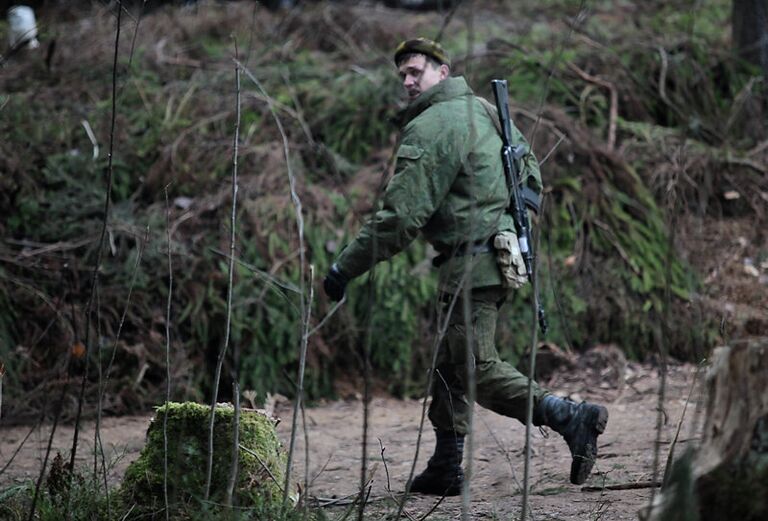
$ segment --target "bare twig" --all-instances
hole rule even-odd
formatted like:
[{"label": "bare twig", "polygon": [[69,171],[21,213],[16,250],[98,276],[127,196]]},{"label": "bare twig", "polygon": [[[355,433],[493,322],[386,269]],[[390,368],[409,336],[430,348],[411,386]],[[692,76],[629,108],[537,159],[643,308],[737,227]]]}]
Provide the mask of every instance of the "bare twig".
[{"label": "bare twig", "polygon": [[305,401],[302,400],[301,406],[302,428],[304,436],[304,452],[305,460],[304,471],[303,494],[307,498],[310,493],[310,480],[309,476],[310,454],[310,442],[307,424]]},{"label": "bare twig", "polygon": [[530,138],[528,140],[532,153],[535,148],[535,141],[540,123],[544,105],[548,96],[551,80],[554,74],[555,69],[555,65],[562,57],[564,51],[572,37],[574,30],[583,22],[584,18],[586,0],[581,0],[578,13],[575,19],[575,23],[570,25],[568,34],[562,43],[558,52],[554,53],[548,67],[549,70],[536,114],[536,118]]},{"label": "bare twig", "polygon": [[316,146],[316,143],[314,139],[309,125],[304,117],[304,113],[301,105],[290,77],[289,69],[282,69],[281,73],[283,77],[284,83],[289,92],[293,104],[295,108],[294,115],[302,129],[310,145]]},{"label": "bare twig", "polygon": [[5,368],[4,363],[0,362],[0,418],[2,418],[2,388],[3,380],[5,373]]},{"label": "bare twig", "polygon": [[233,392],[234,412],[232,430],[233,428],[233,451],[230,476],[226,496],[226,506],[231,509],[233,502],[233,495],[237,479],[239,458],[239,434],[240,412],[239,387],[237,379],[233,383]]},{"label": "bare twig", "polygon": [[[147,226],[143,241],[139,243],[136,260],[133,269],[125,305],[121,317],[112,347],[110,358],[102,379],[101,362],[99,358],[99,371],[100,377],[95,432],[99,440],[98,446],[95,439],[94,445],[99,447],[102,463],[102,468],[104,476],[105,488],[108,498],[109,494],[105,464],[105,457],[102,444],[100,438],[100,429],[104,397],[116,354],[118,344],[130,305],[132,295],[137,275],[144,249],[149,239],[149,227]],[[109,509],[110,504],[108,499],[107,505]]]},{"label": "bare twig", "polygon": [[36,484],[32,503],[27,521],[33,521],[35,517],[36,506],[40,490],[50,454],[54,437],[60,418],[64,400],[68,390],[70,381],[67,377],[65,384],[62,388],[57,405],[55,409],[55,414],[45,453]]},{"label": "bare twig", "polygon": [[687,409],[694,389],[697,382],[700,371],[703,366],[703,362],[698,364],[692,380],[680,418],[677,425],[675,434],[670,444],[665,467],[664,476],[662,481],[666,483],[670,474],[674,457],[675,448],[678,441],[685,415]]},{"label": "bare twig", "polygon": [[[389,495],[393,501],[397,504],[397,499],[392,491],[391,486],[391,482],[387,464],[385,456],[384,457],[385,448],[381,439],[379,437],[378,439],[380,447],[380,454],[383,465],[385,470],[386,480],[386,489]],[[410,520],[415,521],[412,515],[408,512],[404,511],[405,516]]]},{"label": "bare twig", "polygon": [[[111,509],[109,487],[107,476],[106,459],[100,430],[101,426],[100,421],[97,421],[94,429],[93,448],[93,477],[94,483],[98,483],[98,463],[100,458],[107,510],[107,517],[111,519]],[[97,350],[98,390],[103,386],[103,376],[101,340],[103,337],[101,326],[102,320],[100,312],[101,306],[99,286],[96,286],[96,295],[97,303],[96,307],[97,315]],[[101,411],[97,411],[97,418],[99,417]]]},{"label": "bare twig", "polygon": [[43,408],[43,412],[40,417],[40,418],[36,424],[32,426],[25,436],[21,441],[11,456],[6,463],[0,470],[0,477],[8,469],[33,432],[40,428],[42,421],[44,417],[44,406]]},{"label": "bare twig", "polygon": [[[33,521],[36,509],[36,506],[42,482],[50,455],[53,441],[63,408],[63,404],[69,389],[70,382],[69,373],[72,358],[71,354],[71,350],[69,350],[67,361],[67,372],[65,376],[64,385],[62,385],[58,401],[54,410],[54,418],[45,453],[35,487],[33,499],[28,518],[28,521]],[[36,428],[40,426],[45,416],[45,406],[43,406],[41,412],[40,418],[36,427],[31,430],[19,446],[13,456],[0,473],[4,472],[28,438]]]},{"label": "bare twig", "polygon": [[[449,24],[456,13],[459,7],[462,3],[462,0],[460,0],[455,3],[453,7],[444,18],[440,28],[435,37],[434,41],[438,42],[441,40],[443,33]],[[471,51],[471,47],[467,50]]]},{"label": "bare twig", "polygon": [[[282,289],[298,294],[300,293],[300,289],[289,282],[279,279],[270,273],[260,269],[255,266],[240,259],[234,257],[236,263],[252,272],[267,283],[270,287]],[[215,249],[211,249],[213,252],[223,256],[228,259],[234,258],[231,255]],[[277,292],[282,295],[282,292]]]},{"label": "bare twig", "polygon": [[[656,437],[654,449],[651,481],[656,483],[659,469],[662,428],[666,420],[666,414],[664,410],[664,403],[666,396],[667,372],[667,334],[669,330],[669,316],[671,312],[671,276],[676,227],[674,221],[676,213],[676,195],[674,189],[668,191],[668,199],[669,213],[673,220],[670,224],[666,251],[664,261],[664,296],[661,319],[661,323],[657,330],[660,360],[659,367],[660,378],[657,404]],[[648,503],[647,512],[651,511],[655,498],[655,488],[653,488]],[[682,143],[681,150],[685,150],[685,142]]]},{"label": "bare twig", "polygon": [[132,39],[129,57],[128,64],[128,68],[130,69],[132,62],[134,54],[135,46],[139,29],[139,27],[147,0],[143,0],[139,13],[136,20],[136,25]]},{"label": "bare twig", "polygon": [[[462,521],[470,521],[470,506],[471,500],[470,485],[473,474],[474,425],[474,406],[476,395],[476,358],[473,350],[475,339],[473,318],[472,285],[467,283],[461,290],[462,300],[462,307],[465,335],[465,358],[466,374],[465,395],[468,403],[467,428],[465,447],[466,461],[465,478],[462,484],[462,489],[461,493],[462,501],[461,517]],[[464,269],[466,273],[471,273],[471,256],[467,255]]]},{"label": "bare twig", "polygon": [[619,242],[615,234],[609,225],[597,219],[593,219],[593,223],[604,231],[608,237],[609,241],[614,247],[621,258],[625,261],[627,265],[636,275],[640,276],[641,274],[640,270],[631,259]]},{"label": "bare twig", "polygon": [[342,299],[342,300],[338,301],[325,316],[313,329],[309,331],[308,336],[312,336],[314,334],[324,326],[328,319],[335,314],[335,313],[346,301],[346,293]]},{"label": "bare twig", "polygon": [[[370,380],[371,376],[370,365],[370,349],[372,341],[373,329],[372,325],[373,315],[372,313],[368,315],[367,333],[363,345],[363,422],[361,450],[360,493],[358,508],[358,521],[364,521],[364,513],[367,502],[367,495],[370,495],[370,487],[367,494],[364,498],[366,487],[368,439],[369,429],[370,401]],[[368,295],[368,309],[374,309],[374,270],[370,270],[367,283]],[[374,258],[376,257],[376,251],[379,246],[375,235],[374,237],[374,248],[372,253]]]},{"label": "bare twig", "polygon": [[133,503],[130,508],[121,519],[121,521],[124,521],[129,518],[130,515],[137,505],[136,503]]},{"label": "bare twig", "polygon": [[418,521],[423,521],[429,517],[438,507],[445,499],[446,497],[444,493],[432,506],[431,508],[420,517]]},{"label": "bare twig", "polygon": [[[510,472],[515,485],[520,493],[522,493],[523,488],[517,477],[514,469],[514,465],[510,456],[510,451],[506,449],[501,441],[497,436],[485,419],[481,417],[488,432],[503,455],[510,469]],[[533,520],[533,515],[531,511],[528,516]]]},{"label": "bare twig", "polygon": [[[317,501],[318,506],[322,508],[330,506],[337,506],[352,505],[356,504],[359,498],[359,493],[355,491],[355,493],[337,498],[331,498],[319,497],[313,498]],[[367,497],[366,501],[370,503],[392,499],[387,495],[379,496]],[[344,516],[343,519],[348,516]]]},{"label": "bare twig", "polygon": [[753,148],[746,152],[746,157],[751,157],[756,155],[767,150],[768,150],[768,140],[766,140],[757,145]]},{"label": "bare twig", "polygon": [[[474,446],[475,442],[474,421],[474,407],[477,394],[477,359],[480,353],[475,353],[475,344],[478,340],[475,333],[474,313],[477,305],[473,300],[473,285],[471,282],[461,287],[463,321],[465,341],[465,359],[466,381],[464,387],[464,392],[467,402],[467,416],[466,437],[464,449],[466,457],[465,478],[462,484],[461,493],[461,521],[469,521],[471,509],[471,481],[474,476]],[[473,197],[471,201],[470,220],[467,239],[471,240],[475,239],[478,212],[477,199]],[[475,124],[474,105],[467,101],[469,127],[469,142],[474,142],[477,137],[477,129]],[[474,10],[470,9],[467,19],[467,48],[471,50],[474,46]],[[471,278],[473,257],[467,254],[464,258],[463,272]],[[467,173],[471,180],[470,191],[475,192],[474,180],[477,178],[471,170]]]},{"label": "bare twig", "polygon": [[[236,222],[235,203],[237,188],[237,154],[239,138],[240,114],[240,69],[236,66],[237,94],[237,112],[236,135],[234,145],[233,172],[233,207],[231,224],[232,230],[230,249],[230,258],[227,321],[227,337],[229,337],[231,308],[234,265],[235,229]],[[233,385],[234,417],[233,422],[233,459],[229,485],[227,490],[226,503],[227,507],[231,507],[233,502],[233,495],[237,479],[239,458],[239,431],[240,409],[239,385],[237,371],[237,364],[235,364],[235,373]],[[236,54],[237,56],[237,45],[235,40]]]},{"label": "bare twig", "polygon": [[238,444],[239,448],[249,454],[255,457],[271,479],[280,490],[282,493],[283,489],[282,484],[276,479],[274,475],[266,464],[256,452],[242,445],[243,444]]},{"label": "bare twig", "polygon": [[[78,443],[79,430],[86,385],[88,378],[90,365],[88,363],[91,348],[90,335],[90,325],[93,301],[98,281],[98,275],[101,265],[108,225],[113,177],[113,159],[117,102],[117,67],[121,26],[122,1],[118,0],[118,9],[112,69],[112,98],[107,177],[103,219],[96,262],[93,270],[90,290],[86,308],[85,355],[84,353],[85,367],[82,377],[80,390],[78,395],[77,408],[69,466],[70,470],[66,488],[67,504],[65,519],[70,520],[71,511],[69,507],[71,496],[70,491],[74,472]],[[30,521],[34,515],[38,493],[36,489],[35,497],[30,513]],[[52,441],[54,429],[50,436]]]},{"label": "bare twig", "polygon": [[[314,266],[310,264],[309,271],[309,295],[305,306],[301,306],[305,314],[302,318],[302,337],[300,349],[299,368],[297,391],[297,397],[294,403],[294,407],[292,421],[290,450],[294,450],[295,439],[298,422],[298,411],[303,408],[303,395],[304,391],[303,386],[304,380],[309,333],[309,326],[311,307],[314,295],[313,290],[314,270]],[[288,499],[289,482],[286,478],[284,493],[284,500]],[[306,468],[308,468],[309,462],[305,460],[305,478],[307,477]],[[292,453],[289,450],[289,459]]]},{"label": "bare twig", "polygon": [[[427,383],[425,396],[422,402],[422,410],[417,437],[415,454],[412,460],[411,467],[405,491],[398,506],[398,512],[395,518],[399,518],[404,512],[404,506],[409,494],[410,488],[415,471],[415,466],[418,460],[426,414],[427,406],[427,402],[434,379],[433,375],[437,375],[449,391],[449,386],[436,367],[437,356],[439,352],[439,347],[443,340],[450,324],[450,319],[455,305],[461,292],[457,291],[446,305],[447,310],[444,321],[441,325],[441,317],[439,313],[438,320],[437,334],[434,341],[432,353],[432,361]],[[430,510],[425,513],[419,520],[425,520],[442,502],[447,497],[443,494],[435,503]],[[465,270],[459,283],[459,287],[464,287],[469,270]],[[448,393],[452,421],[455,420],[452,401]]]},{"label": "bare twig", "polygon": [[553,155],[556,150],[565,138],[565,136],[561,135],[556,143],[539,163],[540,166],[544,165],[551,155]]},{"label": "bare twig", "polygon": [[165,413],[163,417],[163,492],[166,521],[170,518],[168,495],[168,445],[167,424],[169,412],[169,407],[171,387],[170,352],[170,342],[171,307],[173,288],[173,275],[171,251],[170,208],[168,193],[168,185],[165,185],[164,190],[166,205],[167,258],[169,274],[169,283],[166,310],[166,337],[165,354],[166,378]]},{"label": "bare twig", "polygon": [[761,162],[745,158],[727,156],[725,157],[721,157],[715,158],[725,164],[732,165],[741,166],[749,168],[760,174],[768,175],[768,167],[764,166]]},{"label": "bare twig", "polygon": [[[536,320],[532,320],[531,333],[530,358],[527,389],[527,399],[525,433],[525,453],[523,487],[521,513],[520,521],[525,521],[528,515],[530,487],[531,443],[531,436],[533,416],[533,380],[535,373],[535,367],[538,338],[538,325]],[[539,306],[538,275],[537,257],[534,257],[532,278],[532,305],[533,317],[537,316]],[[538,251],[538,238],[539,234],[537,234],[534,251]]]},{"label": "bare twig", "polygon": [[[394,519],[399,519],[402,513],[410,491],[410,487],[415,473],[416,464],[418,460],[423,432],[427,411],[427,405],[435,374],[439,349],[450,325],[450,319],[461,291],[458,291],[452,295],[450,300],[445,307],[445,317],[441,316],[442,312],[438,314],[437,334],[433,342],[432,349],[432,357],[423,399],[422,400],[422,407],[420,420],[416,443],[416,447],[410,470],[405,492],[398,507],[398,511]],[[467,271],[464,271],[458,287],[463,287],[467,280]]]},{"label": "bare twig", "polygon": [[389,476],[388,468],[385,456],[384,457],[385,448],[381,439],[382,438],[377,438],[379,442],[380,448],[380,454],[385,471],[386,479],[386,488],[388,493],[392,494],[391,487],[390,474]]},{"label": "bare twig", "polygon": [[[294,205],[298,234],[300,258],[300,280],[299,289],[301,306],[300,307],[303,330],[299,374],[299,390],[296,401],[302,400],[305,356],[308,337],[309,309],[304,295],[305,291],[305,275],[304,227],[301,201],[296,190],[296,180],[291,164],[289,143],[284,128],[275,108],[275,103],[255,76],[236,59],[237,64],[265,97],[272,116],[282,138],[283,148],[292,201]],[[291,435],[287,461],[283,494],[285,504],[288,499],[293,460],[292,462],[297,427],[296,418],[298,408],[294,408],[294,419],[291,429]]]},{"label": "bare twig", "polygon": [[230,240],[228,289],[227,298],[227,313],[224,344],[219,353],[214,377],[209,426],[207,473],[205,491],[204,496],[205,500],[209,500],[213,466],[213,434],[216,404],[218,400],[218,390],[223,362],[229,345],[231,326],[232,302],[234,267],[234,257],[236,233],[236,210],[238,186],[237,181],[239,134],[241,118],[241,98],[240,77],[241,69],[237,57],[237,44],[235,40],[236,105],[236,121],[233,148],[232,193],[231,231]]}]

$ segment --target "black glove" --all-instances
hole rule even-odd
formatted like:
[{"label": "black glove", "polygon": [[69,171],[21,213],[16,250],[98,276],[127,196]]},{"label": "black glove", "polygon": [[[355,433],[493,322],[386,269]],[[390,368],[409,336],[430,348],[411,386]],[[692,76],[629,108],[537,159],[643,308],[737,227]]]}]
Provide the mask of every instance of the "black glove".
[{"label": "black glove", "polygon": [[334,301],[340,301],[344,296],[346,286],[349,280],[338,268],[335,262],[331,267],[323,282],[324,289],[327,296]]}]

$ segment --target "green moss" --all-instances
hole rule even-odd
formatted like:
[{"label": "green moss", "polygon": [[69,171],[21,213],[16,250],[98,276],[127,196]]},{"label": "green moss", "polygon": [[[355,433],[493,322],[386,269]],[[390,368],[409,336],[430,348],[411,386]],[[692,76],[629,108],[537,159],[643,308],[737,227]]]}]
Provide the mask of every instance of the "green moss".
[{"label": "green moss", "polygon": [[[128,467],[121,490],[121,497],[128,508],[134,505],[130,519],[164,515],[164,443],[163,422],[167,413],[168,467],[168,501],[172,516],[178,518],[190,518],[202,508],[206,477],[210,407],[189,402],[160,406],[148,429],[147,442],[138,459]],[[242,411],[239,424],[239,437],[240,449],[238,480],[235,489],[235,501],[239,507],[271,508],[281,503],[283,472],[285,465],[285,454],[277,437],[273,420],[256,411]],[[224,503],[231,468],[234,407],[221,404],[216,407],[213,441],[214,451],[209,510],[212,505]]]}]

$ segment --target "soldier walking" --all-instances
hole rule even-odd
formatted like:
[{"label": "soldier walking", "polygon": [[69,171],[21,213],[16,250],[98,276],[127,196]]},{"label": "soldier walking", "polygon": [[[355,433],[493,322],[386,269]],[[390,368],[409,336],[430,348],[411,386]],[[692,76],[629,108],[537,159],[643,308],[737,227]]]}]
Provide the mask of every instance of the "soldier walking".
[{"label": "soldier walking", "polygon": [[[454,296],[468,287],[471,301],[469,317],[457,310],[451,313],[446,334],[440,345],[431,394],[429,417],[436,434],[436,446],[425,470],[410,483],[410,491],[439,495],[459,495],[463,481],[462,458],[470,405],[465,397],[468,370],[474,370],[477,403],[491,411],[526,422],[528,378],[500,359],[494,342],[499,309],[511,291],[527,282],[526,271],[517,241],[513,219],[507,211],[509,197],[500,152],[502,146],[496,110],[490,103],[474,94],[463,77],[450,77],[450,58],[438,43],[422,38],[401,42],[393,57],[410,102],[402,115],[402,136],[396,155],[395,172],[384,193],[381,209],[364,225],[354,240],[343,249],[323,281],[326,294],[333,300],[342,300],[348,282],[405,249],[419,234],[440,253],[433,263],[439,266],[439,299],[446,313]],[[605,407],[584,402],[579,404],[557,397],[532,381],[534,406],[533,425],[550,427],[564,437],[572,455],[570,482],[581,485],[588,478],[597,454],[597,437],[604,431],[609,414]],[[537,212],[542,185],[538,163],[532,152],[523,157],[522,190],[527,206]],[[520,131],[512,128],[517,143],[526,143]],[[467,360],[467,342],[472,341],[472,359]]]}]

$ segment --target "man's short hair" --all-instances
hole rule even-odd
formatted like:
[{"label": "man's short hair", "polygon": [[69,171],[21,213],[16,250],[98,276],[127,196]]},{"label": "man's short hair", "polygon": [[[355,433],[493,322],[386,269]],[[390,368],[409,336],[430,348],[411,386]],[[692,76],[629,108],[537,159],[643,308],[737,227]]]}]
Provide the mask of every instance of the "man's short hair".
[{"label": "man's short hair", "polygon": [[443,65],[450,67],[450,59],[444,48],[437,42],[424,38],[417,38],[404,41],[397,46],[394,57],[394,61],[397,67],[415,55],[424,55],[432,65],[438,66]]}]

